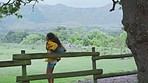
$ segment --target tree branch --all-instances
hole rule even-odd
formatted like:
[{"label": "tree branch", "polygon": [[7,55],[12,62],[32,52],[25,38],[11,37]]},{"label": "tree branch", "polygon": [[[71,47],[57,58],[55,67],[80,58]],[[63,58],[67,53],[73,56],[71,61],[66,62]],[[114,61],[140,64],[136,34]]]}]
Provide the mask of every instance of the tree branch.
[{"label": "tree branch", "polygon": [[115,1],[116,0],[112,0],[113,4],[112,9],[110,9],[110,11],[114,11],[115,9],[116,4],[119,3],[119,0]]},{"label": "tree branch", "polygon": [[6,5],[10,3],[11,0],[9,0],[9,1],[3,4],[2,5],[0,8],[1,9]]},{"label": "tree branch", "polygon": [[0,18],[1,18],[11,15],[15,15],[19,18],[20,17],[22,17],[18,12],[21,7],[21,5],[25,5],[24,6],[32,2],[34,2],[32,9],[33,8],[34,10],[34,7],[36,4],[37,3],[40,1],[44,1],[42,0],[8,0],[7,2],[1,3],[0,4]]}]

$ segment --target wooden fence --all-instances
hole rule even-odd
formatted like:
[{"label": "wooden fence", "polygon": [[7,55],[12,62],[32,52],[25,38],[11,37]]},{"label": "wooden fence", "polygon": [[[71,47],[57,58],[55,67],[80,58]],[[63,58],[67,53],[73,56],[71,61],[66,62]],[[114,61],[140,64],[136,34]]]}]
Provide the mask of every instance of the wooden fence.
[{"label": "wooden fence", "polygon": [[[92,51],[93,52],[70,52],[62,53],[50,54],[50,56],[46,53],[25,53],[24,49],[23,51],[22,49],[21,54],[13,54],[13,60],[11,61],[0,61],[0,67],[9,67],[18,66],[22,66],[22,76],[17,76],[16,78],[16,82],[19,83],[30,83],[30,81],[36,80],[40,80],[52,78],[57,79],[55,78],[60,78],[73,77],[80,76],[93,75],[93,79],[94,83],[97,83],[97,79],[102,78],[118,76],[128,75],[132,74],[136,74],[137,72],[136,70],[132,71],[123,72],[119,72],[113,73],[103,74],[103,70],[101,69],[96,69],[96,61],[102,59],[113,59],[117,58],[132,57],[132,54],[128,54],[124,55],[125,54],[119,55],[109,55],[99,56],[100,54],[99,52],[95,52],[95,48],[93,46]],[[35,59],[54,58],[52,59],[57,58],[61,58],[66,57],[64,58],[73,57],[82,57],[84,56],[92,56],[92,70],[79,71],[71,72],[58,73],[48,74],[32,75],[27,75],[27,70],[26,66],[29,65],[31,65],[31,60],[34,59]]]},{"label": "wooden fence", "polygon": [[[110,73],[99,75],[95,75],[94,79],[95,78],[96,79],[105,78],[112,77],[121,76],[128,75],[137,74],[137,70],[132,70],[128,71],[120,72]],[[113,59],[122,58],[133,57],[133,55],[131,54],[121,54],[123,55],[119,54],[121,55],[106,55],[100,56],[92,57],[92,60],[96,60],[107,59]]]}]

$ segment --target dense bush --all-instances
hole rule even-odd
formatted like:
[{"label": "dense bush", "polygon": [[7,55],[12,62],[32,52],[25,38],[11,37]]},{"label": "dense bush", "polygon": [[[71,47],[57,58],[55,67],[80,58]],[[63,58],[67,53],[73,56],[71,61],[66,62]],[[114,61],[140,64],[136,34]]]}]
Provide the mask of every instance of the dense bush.
[{"label": "dense bush", "polygon": [[27,38],[25,37],[29,34],[28,33],[24,31],[25,32],[18,32],[10,31],[6,34],[1,35],[1,42],[10,43],[19,43],[24,39],[22,38]]},{"label": "dense bush", "polygon": [[44,34],[34,33],[35,34],[30,34],[25,38],[22,40],[21,44],[43,44],[45,41],[45,35]]},{"label": "dense bush", "polygon": [[53,32],[59,37],[62,42],[71,44],[80,45],[87,46],[91,45],[96,46],[100,47],[98,46],[109,47],[124,47],[126,46],[125,42],[126,38],[126,34],[127,33],[123,32],[119,35],[109,35],[103,32],[102,32],[99,30],[97,29],[87,30],[83,27],[79,26],[78,27],[72,28],[59,27],[55,29],[52,30],[52,32]]}]

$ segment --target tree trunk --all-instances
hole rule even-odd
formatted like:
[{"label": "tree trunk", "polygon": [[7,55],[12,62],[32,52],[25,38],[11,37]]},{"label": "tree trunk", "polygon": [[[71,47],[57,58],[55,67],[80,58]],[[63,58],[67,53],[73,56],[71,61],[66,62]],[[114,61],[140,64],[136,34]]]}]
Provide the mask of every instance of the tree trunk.
[{"label": "tree trunk", "polygon": [[138,83],[148,83],[148,0],[121,0],[122,7],[123,11],[123,18],[122,22],[124,26],[124,28],[127,33],[127,37],[126,42],[128,46],[131,50],[134,55],[134,58],[137,66],[138,72],[138,77],[137,75],[138,81]]}]

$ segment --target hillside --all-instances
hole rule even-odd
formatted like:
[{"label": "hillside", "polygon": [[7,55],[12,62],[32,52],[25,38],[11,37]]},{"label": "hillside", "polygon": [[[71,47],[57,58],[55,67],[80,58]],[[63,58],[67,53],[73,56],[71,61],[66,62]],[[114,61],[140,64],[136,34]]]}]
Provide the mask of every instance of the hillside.
[{"label": "hillside", "polygon": [[102,7],[94,8],[75,8],[66,6],[62,4],[58,4],[56,5],[36,5],[33,10],[32,7],[32,5],[28,5],[24,7],[20,10],[20,12],[23,16],[23,18],[22,19],[18,19],[14,16],[10,16],[5,18],[0,21],[0,31],[2,32],[6,32],[10,30],[21,30],[38,31],[44,31],[49,30],[54,27],[57,26],[66,26],[70,27],[71,26],[75,26],[79,25],[92,27],[93,26],[110,27],[120,27],[122,26],[121,22],[122,16],[122,11],[117,9],[116,11],[110,12],[109,11],[112,6],[112,4],[107,5]]}]

